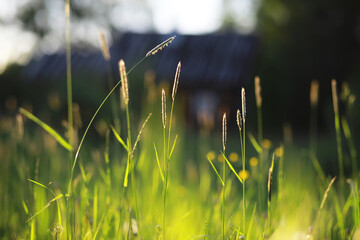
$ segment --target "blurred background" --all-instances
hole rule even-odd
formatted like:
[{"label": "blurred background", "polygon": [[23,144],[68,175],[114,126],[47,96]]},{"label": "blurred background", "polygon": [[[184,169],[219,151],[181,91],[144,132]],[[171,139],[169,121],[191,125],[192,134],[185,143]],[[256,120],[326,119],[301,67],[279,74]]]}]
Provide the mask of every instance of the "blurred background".
[{"label": "blurred background", "polygon": [[[221,114],[227,111],[231,120],[230,126],[234,127],[236,109],[240,107],[240,89],[245,86],[247,93],[249,131],[256,132],[256,110],[254,93],[254,76],[260,76],[262,85],[264,137],[282,141],[284,124],[291,127],[294,138],[300,144],[307,146],[310,113],[309,94],[311,80],[317,79],[320,85],[319,110],[318,115],[320,139],[325,140],[325,146],[335,146],[330,80],[337,79],[339,93],[343,82],[348,82],[352,94],[359,97],[360,81],[360,1],[319,0],[315,1],[291,0],[130,0],[71,0],[71,34],[74,101],[79,104],[83,120],[86,124],[101,101],[109,91],[108,77],[115,83],[119,80],[117,62],[123,57],[129,69],[154,46],[173,35],[178,36],[167,48],[142,64],[130,78],[130,87],[133,94],[133,109],[141,110],[141,103],[152,98],[143,93],[155,84],[156,88],[171,88],[178,60],[183,62],[179,88],[180,109],[184,127],[192,131],[207,134],[220,130]],[[64,0],[15,0],[0,2],[0,82],[0,118],[16,113],[18,106],[26,107],[54,127],[61,128],[61,119],[66,119],[66,73]],[[350,111],[341,113],[349,115],[354,138],[358,140],[360,108],[356,100]],[[100,50],[99,35],[100,29],[104,34],[111,48],[110,72]],[[110,103],[104,109],[110,113]]]}]

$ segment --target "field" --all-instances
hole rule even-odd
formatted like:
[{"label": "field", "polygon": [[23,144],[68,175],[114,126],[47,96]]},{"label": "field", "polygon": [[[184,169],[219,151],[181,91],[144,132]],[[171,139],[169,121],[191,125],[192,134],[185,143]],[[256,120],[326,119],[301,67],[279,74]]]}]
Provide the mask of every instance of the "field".
[{"label": "field", "polygon": [[[1,118],[0,149],[1,158],[0,207],[0,239],[7,239],[333,239],[360,239],[360,223],[357,154],[346,115],[340,117],[338,104],[341,100],[349,109],[355,99],[348,88],[344,87],[340,98],[336,81],[332,80],[334,131],[333,141],[337,143],[337,175],[331,176],[324,172],[322,165],[326,159],[317,159],[317,119],[318,84],[314,81],[311,86],[310,105],[311,130],[309,147],[304,149],[291,144],[290,137],[278,142],[263,138],[262,119],[262,105],[260,79],[255,77],[255,94],[242,89],[242,105],[236,115],[229,117],[224,113],[219,134],[213,134],[209,137],[188,132],[180,121],[182,112],[178,111],[176,99],[178,83],[181,79],[181,64],[174,71],[174,82],[172,88],[160,89],[155,83],[143,93],[133,92],[130,80],[133,68],[127,71],[123,60],[119,60],[119,71],[122,79],[111,90],[91,119],[83,119],[84,127],[79,116],[80,109],[72,103],[71,70],[68,71],[67,91],[68,119],[64,124],[64,132],[57,131],[31,113],[31,109],[19,108],[17,114]],[[246,130],[246,96],[256,97],[257,129]],[[131,101],[139,96],[155,96],[152,101],[144,101],[141,112],[133,112]],[[112,104],[112,120],[108,123],[97,115],[105,104]],[[174,44],[171,37],[152,49],[144,58],[150,58],[160,50],[165,51],[168,44]],[[95,128],[100,139],[94,145],[88,141],[87,133]],[[231,122],[237,124],[238,132],[228,132],[226,126]],[[349,154],[343,150],[344,145],[349,148]],[[285,136],[292,134],[287,127]],[[69,35],[67,47],[70,55]],[[106,43],[103,49],[106,60]]]}]

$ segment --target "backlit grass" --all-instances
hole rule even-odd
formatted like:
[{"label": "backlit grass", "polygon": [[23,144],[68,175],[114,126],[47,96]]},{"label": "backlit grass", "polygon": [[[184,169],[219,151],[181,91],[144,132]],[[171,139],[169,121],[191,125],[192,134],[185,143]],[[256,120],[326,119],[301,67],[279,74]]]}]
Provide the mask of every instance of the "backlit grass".
[{"label": "backlit grass", "polygon": [[[255,94],[257,105],[257,129],[245,130],[246,109],[245,98],[245,89],[240,90],[242,105],[234,118],[222,112],[222,124],[208,137],[198,136],[187,130],[179,120],[184,113],[175,103],[175,96],[182,91],[178,87],[181,63],[176,70],[172,93],[154,83],[142,92],[132,89],[131,73],[136,66],[174,41],[174,36],[152,49],[134,66],[126,72],[124,60],[119,60],[119,73],[122,79],[113,86],[90,119],[83,119],[87,124],[85,128],[73,128],[74,120],[71,85],[71,69],[68,67],[67,95],[69,115],[65,132],[56,131],[27,108],[20,108],[16,116],[9,115],[0,119],[0,197],[0,239],[356,239],[360,234],[360,224],[357,152],[347,116],[340,116],[336,84],[333,79],[334,124],[333,141],[337,143],[338,173],[334,177],[324,172],[322,165],[326,159],[318,159],[317,151],[320,147],[317,141],[317,97],[311,96],[311,114],[310,147],[305,149],[292,146],[287,142],[277,142],[262,138],[267,129],[263,129],[261,88],[259,77],[255,81]],[[116,101],[112,101],[113,121],[105,124],[100,113],[109,98],[119,93],[125,109],[121,110]],[[132,99],[142,96],[156,96],[150,101],[145,101],[141,112],[133,112]],[[95,126],[102,126],[97,128],[99,139],[91,146],[86,133]],[[354,98],[348,87],[341,100],[350,109]],[[239,135],[229,132],[227,128],[230,122],[238,124]],[[342,149],[342,133],[350,150],[350,159]],[[352,168],[351,175],[345,175],[344,164],[347,158]],[[165,96],[171,96],[171,109],[167,111],[166,104],[170,102]],[[68,52],[71,35],[67,32]],[[257,132],[257,139],[250,132]],[[74,140],[80,137],[79,144]]]}]

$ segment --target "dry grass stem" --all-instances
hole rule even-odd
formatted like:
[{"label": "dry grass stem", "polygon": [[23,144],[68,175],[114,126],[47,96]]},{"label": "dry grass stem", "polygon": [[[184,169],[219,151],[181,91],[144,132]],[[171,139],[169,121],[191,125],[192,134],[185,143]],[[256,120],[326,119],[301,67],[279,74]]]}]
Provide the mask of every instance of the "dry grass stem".
[{"label": "dry grass stem", "polygon": [[99,33],[101,49],[103,56],[106,61],[109,61],[111,57],[110,55],[108,43],[107,42],[104,34],[101,30]]},{"label": "dry grass stem", "polygon": [[338,100],[337,89],[336,87],[337,83],[335,79],[332,79],[331,83],[332,89],[332,93],[333,103],[334,113],[337,114],[338,114],[339,110],[338,112]]},{"label": "dry grass stem", "polygon": [[172,94],[172,100],[174,101],[176,93],[177,93],[178,85],[180,74],[181,67],[181,63],[180,60],[177,66],[175,77],[173,85]]},{"label": "dry grass stem", "polygon": [[311,80],[310,93],[310,103],[312,107],[316,107],[318,104],[319,85],[319,82],[317,80],[313,80],[312,82]]},{"label": "dry grass stem", "polygon": [[322,209],[324,205],[328,195],[329,190],[330,192],[331,187],[336,179],[336,175],[331,181],[328,186],[324,194],[319,210],[319,214]]},{"label": "dry grass stem", "polygon": [[171,37],[168,39],[164,41],[155,47],[146,54],[146,58],[147,57],[151,55],[155,55],[159,50],[161,50],[173,41],[176,36],[172,36],[174,37]]},{"label": "dry grass stem", "polygon": [[260,108],[262,104],[261,90],[260,79],[257,75],[255,78],[255,88],[256,104],[258,108]]},{"label": "dry grass stem", "polygon": [[226,113],[223,114],[222,125],[222,136],[223,152],[225,153],[226,142],[227,136],[227,126],[226,117]]},{"label": "dry grass stem", "polygon": [[125,67],[125,64],[122,58],[119,62],[119,66],[121,79],[122,83],[122,95],[125,105],[128,105],[129,100],[128,85],[127,75]]},{"label": "dry grass stem", "polygon": [[162,118],[163,128],[166,128],[166,100],[165,91],[166,90],[162,89],[162,96],[161,100],[162,106]]}]

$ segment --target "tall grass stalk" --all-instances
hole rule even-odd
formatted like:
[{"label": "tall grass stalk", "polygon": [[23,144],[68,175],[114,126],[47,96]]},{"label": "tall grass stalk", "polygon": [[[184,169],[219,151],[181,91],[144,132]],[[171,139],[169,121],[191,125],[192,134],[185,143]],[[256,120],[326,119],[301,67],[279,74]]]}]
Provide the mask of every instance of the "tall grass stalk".
[{"label": "tall grass stalk", "polygon": [[[68,116],[68,134],[69,144],[73,147],[74,146],[73,123],[72,86],[71,65],[71,52],[70,19],[70,0],[66,0],[65,3],[66,33],[66,54],[67,88],[67,94]],[[71,236],[75,234],[75,200],[72,194],[72,189],[70,188],[68,192],[70,197],[67,201],[67,208],[66,206],[67,212],[67,231],[66,229],[68,239],[71,239]],[[69,150],[69,173],[70,177],[69,184],[70,187],[72,175],[72,170],[70,173],[71,166],[73,159],[73,149]],[[71,227],[71,232],[70,230]]]},{"label": "tall grass stalk", "polygon": [[344,116],[342,117],[341,118],[341,122],[344,135],[346,140],[349,147],[350,152],[350,156],[352,165],[353,177],[355,180],[355,182],[358,182],[358,172],[357,153],[356,148],[352,137],[351,132],[347,118]]},{"label": "tall grass stalk", "polygon": [[167,149],[167,153],[166,150],[166,145],[165,147],[166,141],[166,98],[164,88],[162,91],[162,112],[163,130],[164,152],[164,161],[166,161],[166,163],[164,162],[165,171],[164,188],[163,219],[163,236],[165,240],[166,232],[166,202],[167,194],[168,180],[168,176],[169,166],[168,166],[174,147],[176,143],[176,137],[173,144],[172,149],[170,149],[171,134],[172,126],[172,119],[174,106],[175,98],[177,92],[180,74],[181,66],[181,62],[179,62],[176,70],[171,97],[172,101],[169,122],[168,130]]},{"label": "tall grass stalk", "polygon": [[166,154],[166,117],[167,119],[166,112],[166,98],[165,91],[166,90],[162,89],[161,101],[162,111],[161,110],[162,115],[163,135],[163,158],[164,170],[165,178],[164,176],[163,195],[163,239],[166,239],[166,201],[167,195],[168,175],[168,158]]},{"label": "tall grass stalk", "polygon": [[[241,112],[238,108],[236,116],[236,120],[238,127],[240,139],[241,153],[243,154],[241,155],[243,167],[243,172],[245,175],[244,167],[244,163],[243,158],[244,154],[243,153],[244,149],[243,142],[242,130],[243,124],[243,118],[241,114]],[[243,203],[245,202],[244,193],[244,183],[242,180],[243,190]],[[237,231],[236,239],[238,239],[240,231]],[[243,217],[242,221],[244,222],[244,203],[243,206]],[[245,230],[244,228],[244,224],[243,226],[243,230]],[[244,232],[245,234],[245,231]]]},{"label": "tall grass stalk", "polygon": [[[222,179],[224,184],[223,183],[222,198],[222,236],[223,240],[227,239],[226,238],[225,220],[225,215],[226,197],[226,191],[225,193],[226,187],[226,164],[224,159],[223,164],[223,175]],[[226,113],[223,114],[222,125],[222,137],[223,155],[225,156],[226,145],[227,133],[227,124]]]},{"label": "tall grass stalk", "polygon": [[324,193],[323,198],[318,211],[314,224],[314,231],[317,231],[317,226],[319,218],[323,208],[328,196],[328,194],[332,186],[336,179],[336,177],[332,178],[332,179],[328,185],[328,186]]},{"label": "tall grass stalk", "polygon": [[181,62],[179,62],[177,66],[177,67],[174,80],[172,92],[172,101],[170,115],[169,122],[168,139],[168,144],[167,149],[169,155],[170,153],[170,146],[171,136],[172,122],[173,110],[174,106],[175,98],[177,92],[179,80],[181,68]]},{"label": "tall grass stalk", "polygon": [[337,83],[335,79],[331,80],[332,92],[333,103],[334,115],[335,124],[336,136],[337,144],[338,162],[339,166],[340,182],[341,186],[345,185],[344,184],[344,169],[343,156],[341,138],[340,125],[339,110],[338,105],[338,101],[337,86],[336,88]]},{"label": "tall grass stalk", "polygon": [[126,170],[124,182],[124,187],[127,187],[127,182],[128,174],[130,171],[131,177],[131,181],[135,204],[135,213],[138,229],[138,237],[140,240],[140,229],[139,214],[137,194],[136,183],[134,164],[133,158],[132,155],[132,147],[131,132],[129,108],[129,95],[128,82],[126,70],[124,61],[121,59],[119,62],[119,69],[121,78],[122,86],[122,92],[123,100],[125,104],[126,108],[127,131],[128,138],[127,136],[127,149],[128,149],[127,153],[128,153]]},{"label": "tall grass stalk", "polygon": [[357,183],[354,183],[354,181],[350,179],[347,179],[347,183],[351,186],[350,187],[352,198],[353,213],[354,227],[355,229],[360,227],[360,204],[358,187]]},{"label": "tall grass stalk", "polygon": [[310,135],[309,144],[310,154],[315,154],[316,156],[317,140],[317,122],[318,102],[319,88],[319,84],[317,80],[313,80],[311,81],[310,90]]},{"label": "tall grass stalk", "polygon": [[347,82],[343,82],[340,97],[344,105],[345,110],[341,117],[341,123],[343,131],[348,147],[349,147],[351,163],[353,173],[352,176],[355,182],[358,184],[359,176],[358,170],[357,155],[356,147],[354,143],[354,140],[352,136],[348,120],[351,113],[352,108],[356,98],[354,94],[351,93],[349,85]]},{"label": "tall grass stalk", "polygon": [[106,135],[105,151],[104,156],[106,167],[106,205],[109,206],[110,204],[111,198],[110,194],[111,192],[111,171],[110,167],[109,150],[109,136],[110,130],[107,130]]},{"label": "tall grass stalk", "polygon": [[267,205],[267,216],[268,218],[267,223],[268,233],[271,233],[271,203],[272,185],[272,175],[274,167],[274,162],[275,154],[273,154],[272,159],[271,165],[269,169],[268,178],[267,188],[268,192]]},{"label": "tall grass stalk", "polygon": [[[260,79],[257,75],[254,80],[255,97],[257,110],[257,120],[258,136],[257,140],[261,147],[262,149],[263,134],[262,113],[262,105],[261,86]],[[260,162],[259,165],[259,185],[258,190],[259,206],[260,210],[262,210],[263,204],[263,194],[264,190],[263,188],[264,160],[263,151],[258,151],[258,158]]]},{"label": "tall grass stalk", "polygon": [[255,78],[254,85],[255,83],[255,94],[257,110],[257,118],[258,136],[258,141],[260,144],[262,143],[263,135],[262,115],[262,103],[261,88],[260,79],[257,75]]},{"label": "tall grass stalk", "polygon": [[[242,133],[242,151],[241,149],[242,155],[242,161],[243,173],[245,174],[246,169],[245,166],[245,156],[246,158],[245,151],[245,137],[246,137],[245,132],[245,128],[246,108],[246,103],[245,90],[243,87],[241,91],[242,109],[242,131],[241,130],[240,133],[241,136],[241,131]],[[243,231],[245,234],[246,230],[246,199],[245,192],[246,194],[245,187],[245,183],[246,181],[244,179],[243,184]]]}]

